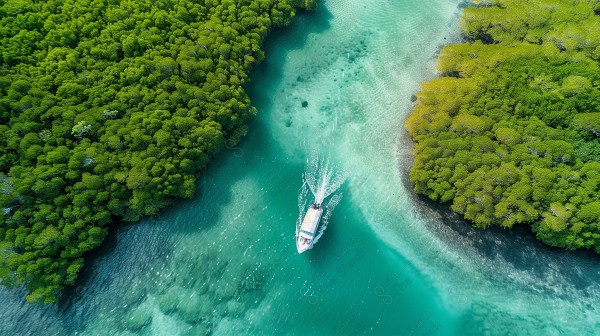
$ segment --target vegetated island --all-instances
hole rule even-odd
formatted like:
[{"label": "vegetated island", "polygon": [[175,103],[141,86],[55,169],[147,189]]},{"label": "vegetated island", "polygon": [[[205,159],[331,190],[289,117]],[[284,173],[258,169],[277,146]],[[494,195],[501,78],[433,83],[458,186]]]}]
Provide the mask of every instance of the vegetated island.
[{"label": "vegetated island", "polygon": [[265,56],[259,47],[271,28],[290,24],[297,8],[313,8],[316,0],[252,0],[152,1],[84,0],[2,1],[0,10],[0,276],[4,285],[13,286],[23,283],[30,292],[26,297],[29,302],[54,302],[61,288],[73,283],[83,264],[83,254],[98,246],[107,235],[107,224],[118,218],[131,221],[153,214],[177,197],[191,198],[194,194],[196,175],[218,151],[238,142],[257,113],[244,90],[251,68]]},{"label": "vegetated island", "polygon": [[467,43],[446,46],[439,55],[438,64],[441,77],[422,85],[414,110],[405,125],[415,142],[414,152],[415,160],[410,176],[416,191],[437,201],[451,203],[451,209],[481,228],[497,225],[506,228],[521,224],[530,225],[537,238],[547,244],[568,249],[591,248],[600,253],[600,58],[600,2],[596,0],[490,0],[479,0],[463,12],[460,24]]}]

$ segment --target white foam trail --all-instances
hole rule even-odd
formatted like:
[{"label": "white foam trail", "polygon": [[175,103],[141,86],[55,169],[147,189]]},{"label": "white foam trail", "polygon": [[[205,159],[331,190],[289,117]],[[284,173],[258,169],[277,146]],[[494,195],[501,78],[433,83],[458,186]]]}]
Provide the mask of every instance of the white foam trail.
[{"label": "white foam trail", "polygon": [[307,162],[307,169],[305,172],[304,177],[305,181],[315,198],[315,204],[322,204],[324,200],[339,188],[345,181],[349,174],[342,172],[335,172],[328,159],[320,159],[318,152],[315,152]]},{"label": "white foam trail", "polygon": [[301,224],[303,219],[303,215],[304,215],[307,209],[308,204],[308,200],[307,196],[308,192],[307,184],[303,177],[303,183],[298,196],[298,201],[299,215],[297,219],[296,228],[296,235],[298,235]]},{"label": "white foam trail", "polygon": [[342,193],[338,193],[331,197],[327,203],[324,207],[324,212],[319,229],[316,236],[315,236],[313,244],[316,244],[320,238],[323,234],[329,223],[329,219],[335,208],[340,201],[343,195]]},{"label": "white foam trail", "polygon": [[[330,163],[329,159],[319,158],[319,154],[316,150],[307,161],[306,169],[303,175],[303,182],[298,197],[298,206],[299,214],[296,224],[296,234],[297,236],[305,213],[309,206],[314,203],[323,205],[323,213],[318,231],[314,239],[314,245],[320,239],[328,225],[333,211],[340,201],[343,195],[341,192],[336,193],[340,186],[344,183],[348,176],[346,172],[336,172],[334,168]],[[309,189],[315,199],[312,202],[308,194]],[[331,197],[327,200],[330,195]]]}]

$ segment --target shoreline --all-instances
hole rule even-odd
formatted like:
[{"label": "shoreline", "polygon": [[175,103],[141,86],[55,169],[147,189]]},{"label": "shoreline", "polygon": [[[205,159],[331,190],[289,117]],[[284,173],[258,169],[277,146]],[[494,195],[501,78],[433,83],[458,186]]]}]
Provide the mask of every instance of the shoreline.
[{"label": "shoreline", "polygon": [[[487,319],[486,314],[502,314],[522,318],[524,327],[530,331],[541,330],[534,326],[535,319],[543,317],[542,313],[535,310],[527,310],[526,297],[542,306],[551,302],[555,304],[569,298],[588,297],[580,304],[571,302],[556,306],[556,312],[545,317],[557,321],[549,321],[546,328],[560,330],[566,326],[563,318],[577,312],[585,312],[584,304],[593,306],[594,288],[598,287],[595,276],[600,268],[597,264],[598,254],[588,249],[568,250],[547,245],[538,240],[529,225],[519,225],[507,230],[495,226],[485,229],[479,229],[450,209],[449,203],[439,203],[415,192],[414,186],[409,180],[409,173],[414,162],[413,149],[415,144],[404,126],[398,136],[397,154],[398,170],[402,182],[401,189],[406,191],[411,204],[416,212],[415,217],[422,219],[424,231],[432,237],[432,244],[439,248],[450,257],[452,253],[457,259],[456,264],[463,267],[455,271],[456,280],[450,281],[438,278],[440,272],[436,269],[437,261],[429,264],[432,260],[419,257],[417,267],[434,280],[433,282],[451,311],[455,313],[461,328],[468,329],[464,323],[475,323],[469,316],[483,306],[495,301],[484,291],[489,284],[508,288],[497,290],[499,294],[506,290],[513,292],[512,296],[522,293],[519,301],[512,305],[498,301],[496,306],[489,308],[482,318]],[[476,289],[459,285],[461,276],[468,277],[477,275],[480,288]],[[486,327],[499,332],[510,332],[499,322],[498,327],[486,323]],[[585,327],[592,328],[593,313],[580,318],[587,319]],[[415,102],[408,114],[402,118],[403,124],[414,110]],[[472,295],[469,300],[464,300],[464,295]],[[437,59],[443,47],[435,54]],[[391,246],[396,250],[401,251],[397,246]],[[460,37],[459,43],[465,41]],[[572,314],[564,314],[566,310]]]}]

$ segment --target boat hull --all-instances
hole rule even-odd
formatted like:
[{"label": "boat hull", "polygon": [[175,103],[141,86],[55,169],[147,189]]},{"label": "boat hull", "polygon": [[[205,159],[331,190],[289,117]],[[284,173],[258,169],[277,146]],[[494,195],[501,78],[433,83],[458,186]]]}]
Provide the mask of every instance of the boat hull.
[{"label": "boat hull", "polygon": [[305,215],[301,226],[297,233],[296,238],[296,245],[298,253],[302,253],[309,249],[313,246],[315,237],[319,226],[323,210],[321,206],[313,204],[307,211]]},{"label": "boat hull", "polygon": [[312,243],[308,244],[303,243],[300,239],[297,239],[296,244],[297,250],[299,254],[304,252],[312,248],[313,244]]}]

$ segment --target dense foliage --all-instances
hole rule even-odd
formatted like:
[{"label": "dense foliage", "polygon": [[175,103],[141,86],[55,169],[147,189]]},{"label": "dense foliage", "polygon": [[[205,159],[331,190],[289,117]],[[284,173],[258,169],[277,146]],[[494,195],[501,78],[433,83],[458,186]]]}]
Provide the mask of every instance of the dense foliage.
[{"label": "dense foliage", "polygon": [[313,7],[314,0],[176,0],[169,1],[126,0],[8,0],[0,2],[0,251],[0,276],[7,285],[25,283],[30,292],[27,298],[30,302],[52,302],[63,285],[72,284],[83,264],[82,255],[99,245],[107,233],[106,225],[116,218],[135,220],[144,215],[154,214],[174,197],[191,197],[194,193],[196,173],[224,146],[236,143],[247,131],[247,124],[256,113],[243,89],[252,67],[264,57],[260,48],[262,40],[272,28],[290,23],[297,7]]},{"label": "dense foliage", "polygon": [[461,22],[467,43],[447,46],[441,53],[438,64],[442,77],[422,85],[416,107],[405,125],[415,141],[415,163],[410,175],[416,191],[440,202],[452,202],[451,208],[480,227],[498,225],[507,228],[517,224],[530,224],[539,239],[548,244],[569,249],[593,248],[600,253],[600,66],[600,5],[599,1],[563,0],[489,0],[475,2],[475,7],[465,9]]}]

